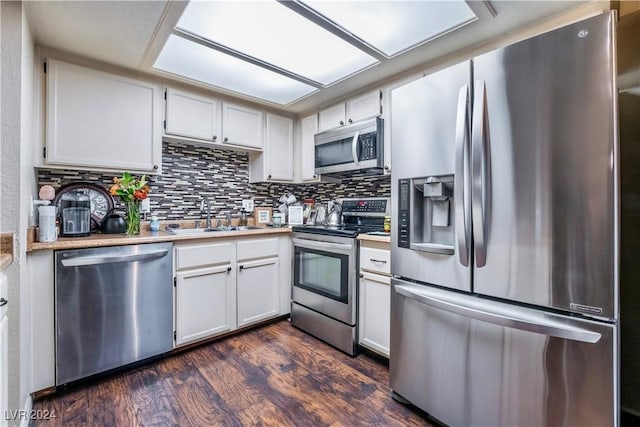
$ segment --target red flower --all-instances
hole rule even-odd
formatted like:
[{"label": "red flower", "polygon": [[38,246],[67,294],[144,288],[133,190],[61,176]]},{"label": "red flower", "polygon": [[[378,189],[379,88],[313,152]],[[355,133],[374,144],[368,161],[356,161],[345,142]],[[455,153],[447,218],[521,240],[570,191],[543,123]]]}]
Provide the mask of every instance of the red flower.
[{"label": "red flower", "polygon": [[147,198],[147,192],[141,189],[139,190],[135,190],[134,193],[134,198],[137,200],[143,200]]}]

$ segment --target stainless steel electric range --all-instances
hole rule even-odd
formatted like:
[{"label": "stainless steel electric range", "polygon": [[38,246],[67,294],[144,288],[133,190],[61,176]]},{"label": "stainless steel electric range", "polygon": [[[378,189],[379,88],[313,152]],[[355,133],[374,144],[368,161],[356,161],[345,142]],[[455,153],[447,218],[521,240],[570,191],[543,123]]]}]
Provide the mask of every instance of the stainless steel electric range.
[{"label": "stainless steel electric range", "polygon": [[292,227],[294,261],[292,291],[291,321],[293,325],[317,337],[351,355],[356,355],[357,329],[357,273],[359,268],[357,235],[361,233],[383,231],[384,217],[390,213],[390,198],[365,198],[361,199],[341,199],[344,226],[301,225]]}]

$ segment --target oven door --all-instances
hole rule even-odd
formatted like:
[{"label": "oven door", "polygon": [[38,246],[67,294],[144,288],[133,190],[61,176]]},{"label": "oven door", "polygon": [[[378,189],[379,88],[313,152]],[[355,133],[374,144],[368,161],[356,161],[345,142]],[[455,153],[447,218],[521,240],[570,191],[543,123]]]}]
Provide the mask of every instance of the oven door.
[{"label": "oven door", "polygon": [[355,298],[356,264],[356,239],[330,236],[295,233],[293,239],[294,267],[292,297],[294,302],[349,325],[355,325],[356,319]]}]

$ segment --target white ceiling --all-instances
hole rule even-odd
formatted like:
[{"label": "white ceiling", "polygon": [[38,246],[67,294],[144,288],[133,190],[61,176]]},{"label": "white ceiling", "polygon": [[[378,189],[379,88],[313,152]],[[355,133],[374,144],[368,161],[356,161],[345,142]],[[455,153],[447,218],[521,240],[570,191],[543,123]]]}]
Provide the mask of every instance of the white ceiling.
[{"label": "white ceiling", "polygon": [[[150,68],[185,6],[185,2],[155,1],[28,1],[26,8],[36,45],[49,47],[139,71],[158,74]],[[497,14],[494,18],[482,1],[470,1],[469,4],[478,16],[478,20],[457,31],[452,32],[345,80],[288,106],[286,110],[296,113],[307,111],[372,85],[404,71],[416,67],[465,48],[473,47],[527,25],[575,7],[584,1],[490,1]],[[181,80],[172,76],[162,75],[164,79]],[[259,103],[256,99],[244,98]]]}]

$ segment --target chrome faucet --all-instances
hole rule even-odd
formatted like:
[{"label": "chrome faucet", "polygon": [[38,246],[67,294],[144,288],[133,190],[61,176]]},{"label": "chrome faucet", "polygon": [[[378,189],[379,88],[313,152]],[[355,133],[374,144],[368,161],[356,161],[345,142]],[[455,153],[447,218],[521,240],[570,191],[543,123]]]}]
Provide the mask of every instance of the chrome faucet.
[{"label": "chrome faucet", "polygon": [[204,208],[205,203],[207,208],[206,212],[207,216],[206,217],[206,221],[205,228],[209,229],[210,227],[211,229],[211,209],[209,199],[205,196],[203,196],[203,199],[201,203],[200,208],[201,212]]}]

